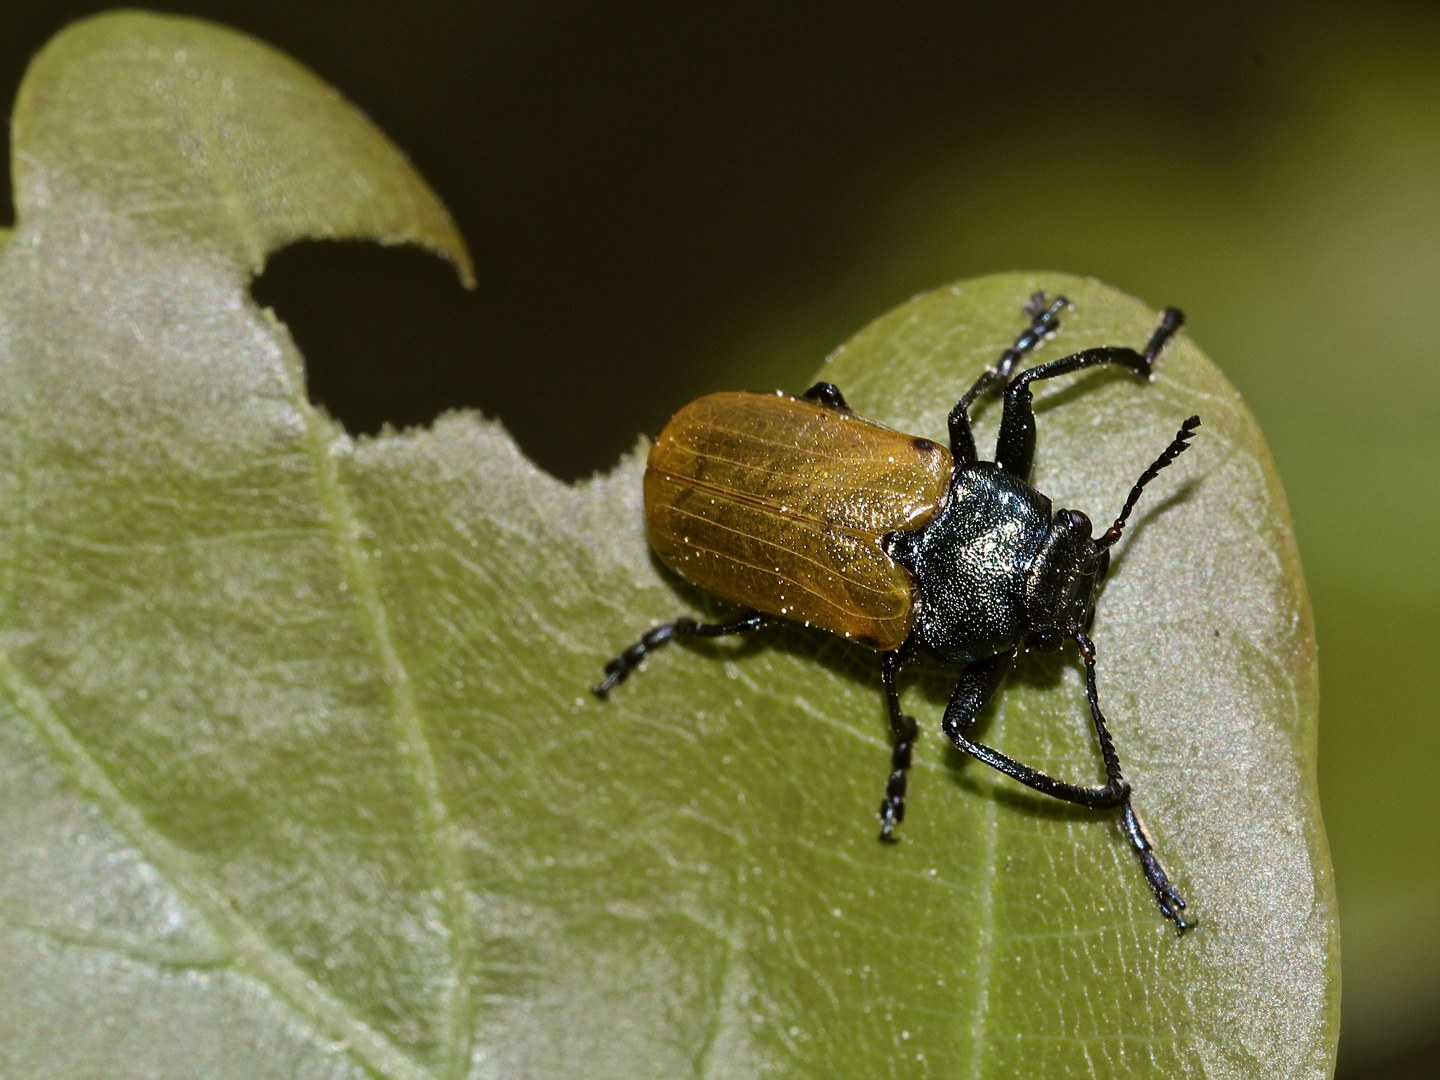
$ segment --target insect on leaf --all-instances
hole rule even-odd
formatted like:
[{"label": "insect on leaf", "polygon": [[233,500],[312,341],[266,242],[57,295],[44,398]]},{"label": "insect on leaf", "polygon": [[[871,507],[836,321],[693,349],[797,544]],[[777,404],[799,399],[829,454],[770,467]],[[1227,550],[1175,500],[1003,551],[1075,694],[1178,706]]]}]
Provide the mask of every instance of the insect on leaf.
[{"label": "insect on leaf", "polygon": [[[716,609],[666,575],[647,551],[640,498],[644,448],[609,474],[572,487],[540,473],[495,422],[455,413],[424,430],[355,441],[307,401],[303,363],[284,327],[249,299],[248,280],[278,246],[309,236],[426,244],[470,275],[466,252],[443,208],[401,156],[357,111],[292,61],[239,34],[192,20],[123,12],[72,25],[35,59],[14,117],[17,226],[0,253],[0,1066],[4,1076],[303,1077],[1323,1077],[1337,1036],[1336,920],[1314,784],[1315,661],[1310,618],[1279,481],[1254,423],[1225,380],[1184,335],[1165,354],[1152,384],[1105,372],[1038,386],[1040,489],[1103,522],[1189,412],[1205,418],[1196,446],[1146,492],[1098,606],[1101,694],[1142,812],[1201,924],[1181,940],[1162,921],[1112,816],[1057,808],[948,751],[936,730],[947,673],[921,670],[904,689],[923,726],[902,844],[883,848],[874,835],[890,747],[873,652],[800,629],[667,650],[603,703],[588,694],[604,661],[656,620]],[[918,298],[862,331],[823,368],[864,415],[939,440],[953,398],[1021,327],[1020,305],[1038,287],[1075,301],[1038,360],[1096,344],[1143,344],[1155,314],[1110,288],[1042,273],[978,279]],[[1099,776],[1074,657],[1022,663],[982,722],[986,740],[1053,772],[1087,782]],[[981,409],[981,440],[993,439],[994,405]]]}]

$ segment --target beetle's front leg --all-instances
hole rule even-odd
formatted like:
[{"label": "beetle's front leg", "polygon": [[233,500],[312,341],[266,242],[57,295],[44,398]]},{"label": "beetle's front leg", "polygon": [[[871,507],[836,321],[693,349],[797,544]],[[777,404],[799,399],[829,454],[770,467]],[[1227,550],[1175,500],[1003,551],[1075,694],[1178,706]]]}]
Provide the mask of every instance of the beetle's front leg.
[{"label": "beetle's front leg", "polygon": [[904,820],[907,774],[911,763],[913,746],[918,732],[918,726],[914,718],[902,712],[896,680],[902,667],[912,654],[908,641],[901,649],[885,654],[882,664],[882,682],[886,693],[887,707],[894,740],[891,771],[879,811],[882,823],[879,839],[885,842],[898,842],[893,829]]},{"label": "beetle's front leg", "polygon": [[1187,902],[1172,884],[1130,802],[1130,787],[1124,780],[1105,718],[1100,710],[1096,685],[1094,645],[1083,635],[1074,635],[1086,665],[1087,696],[1106,771],[1107,783],[1100,786],[1080,786],[1061,781],[986,746],[971,741],[967,735],[981,709],[998,686],[1013,658],[1013,652],[970,664],[966,669],[952,694],[943,722],[943,730],[959,749],[1041,793],[1096,810],[1122,807],[1121,827],[1139,855],[1147,880],[1155,894],[1163,916],[1173,921],[1181,934],[1192,925],[1182,916]]},{"label": "beetle's front leg", "polygon": [[1106,759],[1107,783],[1099,786],[1085,786],[1068,783],[1017,761],[990,747],[971,741],[968,735],[980,711],[999,685],[1015,655],[1013,651],[972,663],[966,668],[953,692],[942,723],[943,731],[960,750],[1041,793],[1093,809],[1109,809],[1122,805],[1128,797],[1128,786],[1120,775],[1119,766],[1101,716],[1096,725],[1101,730],[1102,754]]},{"label": "beetle's front leg", "polygon": [[1182,934],[1195,924],[1185,919],[1183,913],[1187,905],[1183,896],[1171,882],[1166,869],[1157,856],[1152,838],[1128,799],[1124,805],[1121,821],[1122,830],[1133,845],[1141,861],[1146,878],[1153,890],[1162,915],[1175,923],[1177,934]]},{"label": "beetle's front leg", "polygon": [[1118,759],[1110,769],[1114,753],[1107,732],[1102,738],[1102,753],[1106,758],[1108,781],[1102,786],[1081,786],[1058,780],[1041,771],[1019,762],[992,748],[972,741],[968,736],[980,713],[1003,681],[1015,657],[1014,650],[969,663],[960,677],[948,703],[941,728],[958,749],[1028,786],[1045,794],[1094,809],[1107,809],[1122,805],[1128,794],[1128,787],[1119,774]]},{"label": "beetle's front leg", "polygon": [[1007,472],[1028,480],[1033,460],[1036,436],[1035,420],[1029,383],[1044,380],[1099,365],[1118,365],[1148,378],[1159,353],[1183,324],[1184,316],[1179,308],[1171,307],[1165,310],[1143,353],[1124,347],[1102,347],[1085,350],[1026,370],[1010,381],[1005,390],[1003,412],[995,459]]},{"label": "beetle's front leg", "polygon": [[957,465],[971,465],[979,458],[967,409],[983,394],[1006,383],[1020,359],[1044,340],[1046,336],[1059,328],[1058,315],[1069,302],[1062,295],[1046,307],[1044,292],[1038,292],[1025,307],[1031,323],[1002,354],[995,366],[986,368],[951,410],[948,420],[952,457]]},{"label": "beetle's front leg", "polygon": [[995,459],[1005,470],[1022,479],[1029,480],[1036,441],[1036,427],[1030,383],[1055,377],[1091,367],[1111,364],[1125,367],[1139,375],[1148,376],[1150,369],[1149,361],[1133,349],[1121,347],[1101,347],[1084,351],[1028,369],[1017,376],[1006,386],[1001,424]]},{"label": "beetle's front leg", "polygon": [[[1141,862],[1146,878],[1154,893],[1162,915],[1175,923],[1177,932],[1182,934],[1193,925],[1183,917],[1186,900],[1170,880],[1168,873],[1156,854],[1153,840],[1131,805],[1128,785],[1124,785],[1126,790],[1121,820],[1122,831],[1131,842]],[[1075,634],[1075,639],[1086,667],[1086,695],[1110,782],[1123,784],[1120,764],[1105,720],[1099,706],[1093,642],[1085,634]]]}]

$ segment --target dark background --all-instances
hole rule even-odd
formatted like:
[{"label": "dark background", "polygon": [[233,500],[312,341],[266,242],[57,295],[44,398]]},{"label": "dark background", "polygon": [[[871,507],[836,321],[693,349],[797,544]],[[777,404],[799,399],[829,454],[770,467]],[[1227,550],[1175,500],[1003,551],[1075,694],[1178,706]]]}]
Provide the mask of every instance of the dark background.
[{"label": "dark background", "polygon": [[[355,245],[304,245],[278,255],[254,289],[291,327],[309,361],[312,395],[356,433],[428,422],[443,409],[470,405],[502,419],[532,458],[565,479],[604,469],[689,397],[717,388],[800,389],[826,352],[870,319],[919,290],[956,278],[1019,268],[1090,273],[1158,305],[1182,303],[1193,335],[1244,392],[1266,431],[1287,485],[1316,611],[1322,650],[1321,787],[1340,891],[1345,945],[1345,1023],[1338,1074],[1345,1080],[1440,1075],[1440,929],[1432,912],[1440,879],[1440,814],[1432,790],[1440,749],[1432,671],[1440,651],[1440,329],[1440,21],[1428,7],[1380,3],[1082,4],[807,4],[367,3],[202,0],[161,9],[207,16],[251,33],[294,55],[357,102],[406,150],[450,207],[476,258],[479,289],[464,293],[445,264],[416,252]],[[68,21],[106,6],[10,0],[0,18],[0,82],[12,95],[30,55]]]}]

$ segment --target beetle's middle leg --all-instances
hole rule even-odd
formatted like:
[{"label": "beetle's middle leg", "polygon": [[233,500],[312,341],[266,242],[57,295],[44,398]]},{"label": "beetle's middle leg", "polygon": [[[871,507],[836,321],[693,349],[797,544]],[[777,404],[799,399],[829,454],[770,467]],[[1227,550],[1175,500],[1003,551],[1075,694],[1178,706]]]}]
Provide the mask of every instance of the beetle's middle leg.
[{"label": "beetle's middle leg", "polygon": [[770,617],[758,611],[748,611],[730,623],[699,623],[692,619],[684,618],[654,627],[637,642],[607,664],[604,669],[605,677],[601,683],[592,688],[596,695],[603,698],[644,660],[648,653],[675,638],[684,636],[715,637],[726,636],[754,631],[764,628],[770,622]]},{"label": "beetle's middle leg", "polygon": [[913,746],[918,732],[918,726],[914,718],[902,712],[896,680],[900,670],[913,654],[908,642],[898,650],[886,653],[882,663],[882,682],[885,690],[888,713],[894,739],[892,766],[879,811],[882,826],[879,838],[886,842],[898,842],[893,829],[904,820],[907,774],[911,763]]}]

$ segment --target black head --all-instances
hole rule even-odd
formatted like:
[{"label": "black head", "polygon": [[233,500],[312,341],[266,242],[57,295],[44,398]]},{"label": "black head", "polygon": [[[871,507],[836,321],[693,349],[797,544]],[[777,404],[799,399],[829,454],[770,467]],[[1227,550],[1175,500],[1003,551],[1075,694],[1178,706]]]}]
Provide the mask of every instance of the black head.
[{"label": "black head", "polygon": [[1097,593],[1110,567],[1109,547],[1118,541],[1128,518],[1146,485],[1186,450],[1200,421],[1197,415],[1187,419],[1169,446],[1139,478],[1116,520],[1101,538],[1094,538],[1091,520],[1081,512],[1063,509],[1055,511],[1047,536],[1026,577],[1026,600],[1030,629],[1026,642],[1028,647],[1045,652],[1057,651],[1067,637],[1088,633],[1093,619]]},{"label": "black head", "polygon": [[1047,536],[1027,575],[1026,586],[1026,604],[1031,628],[1026,643],[1029,648],[1044,652],[1057,651],[1067,637],[1088,631],[1093,618],[1097,593],[1109,567],[1109,549],[1094,542],[1091,520],[1083,512],[1061,509],[1054,513]]}]

